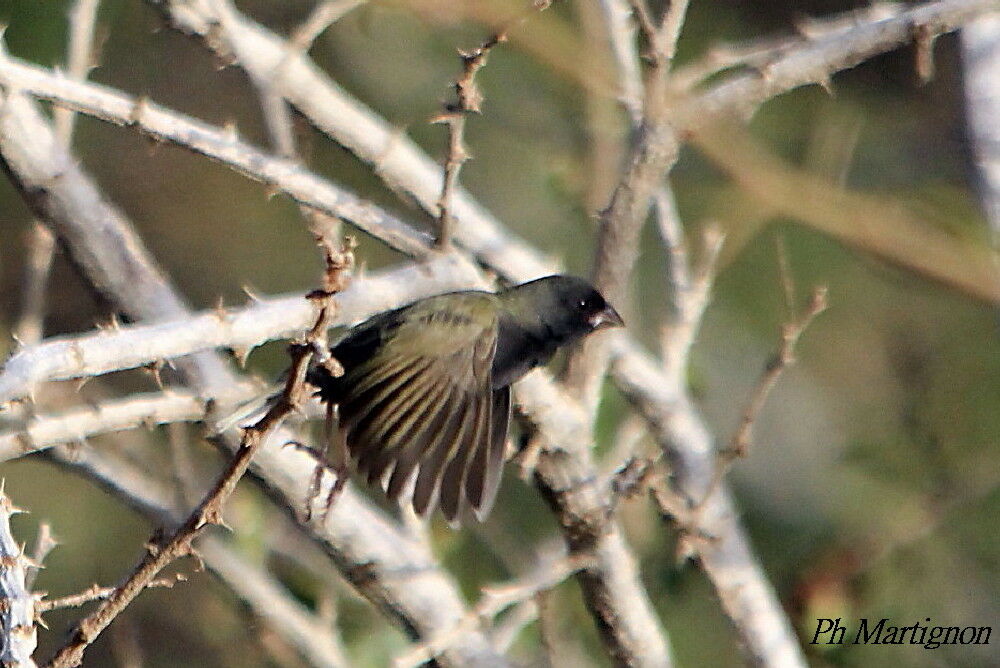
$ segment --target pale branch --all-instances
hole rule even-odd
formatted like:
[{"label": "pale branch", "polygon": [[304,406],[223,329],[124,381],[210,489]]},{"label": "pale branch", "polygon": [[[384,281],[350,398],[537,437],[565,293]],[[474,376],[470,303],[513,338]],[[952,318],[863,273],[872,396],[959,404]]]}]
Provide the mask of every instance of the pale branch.
[{"label": "pale branch", "polygon": [[618,97],[634,127],[642,121],[644,90],[642,79],[641,64],[636,43],[636,30],[631,9],[627,0],[600,0],[599,4],[604,18],[604,22],[617,71],[617,80],[620,87]]},{"label": "pale branch", "polygon": [[716,44],[709,47],[703,56],[674,69],[671,79],[671,86],[676,90],[687,90],[714,75],[725,70],[744,67],[759,70],[791,49],[799,48],[810,41],[843,33],[862,25],[869,24],[899,15],[907,9],[906,5],[895,2],[876,1],[862,7],[835,14],[816,17],[802,17],[795,21],[795,34],[788,36],[771,36],[742,42]]},{"label": "pale branch", "polygon": [[26,237],[27,255],[24,270],[21,313],[14,330],[14,337],[19,345],[29,346],[38,342],[44,334],[44,323],[46,308],[45,298],[48,279],[55,251],[55,237],[47,227],[36,221]]},{"label": "pale branch", "polygon": [[[350,665],[336,636],[327,624],[299,602],[264,568],[246,559],[219,537],[208,535],[198,539],[196,550],[205,567],[285,640],[299,651],[312,665],[327,668],[336,668]],[[172,505],[174,496],[165,481],[152,478],[132,465],[104,450],[85,448],[65,455],[57,450],[52,451],[53,459],[67,470],[90,480],[155,523],[173,527],[182,519]]]},{"label": "pale branch", "polygon": [[171,562],[193,553],[193,540],[211,524],[223,525],[223,509],[259,449],[285,418],[303,404],[309,392],[305,382],[306,374],[315,352],[323,344],[330,320],[337,307],[334,296],[345,281],[340,275],[351,266],[351,253],[347,245],[337,256],[334,247],[326,245],[324,249],[327,261],[323,285],[325,289],[312,298],[316,310],[315,323],[302,340],[291,347],[292,364],[282,394],[259,421],[244,430],[239,448],[215,483],[196,508],[168,539],[159,542],[154,536],[146,554],[134,571],[106,597],[98,609],[77,624],[69,641],[58,651],[49,664],[50,668],[67,668],[81,664],[86,649],[99,635],[157,576]]},{"label": "pale branch", "polygon": [[[99,0],[76,0],[69,12],[69,38],[66,73],[72,80],[84,80],[96,63],[94,39]],[[67,149],[71,145],[75,118],[75,112],[65,108],[57,108],[52,111],[56,135],[63,146]]]},{"label": "pale branch", "polygon": [[[603,620],[601,626],[611,629],[604,638],[613,644],[625,642],[630,645],[618,645],[612,650],[616,655],[639,661],[645,656],[649,665],[662,664],[667,661],[666,643],[649,602],[639,582],[634,560],[617,529],[607,537],[591,536],[602,543],[600,554],[602,565],[600,569],[592,569],[579,577],[585,588],[592,592],[587,600],[601,609],[595,614]],[[5,81],[4,76],[13,72],[27,75],[36,84],[48,81],[57,84],[56,89],[63,90],[62,86],[83,86],[98,99],[129,107],[127,95],[123,104],[121,95],[111,94],[111,100],[104,98],[108,94],[92,84],[79,84],[56,77],[50,78],[42,69],[16,63],[9,57],[0,64],[0,84]],[[477,653],[485,649],[475,643],[486,642],[481,637],[469,636],[465,647],[457,651]],[[593,515],[598,509],[576,508],[576,501],[571,500],[562,506],[564,512]],[[426,250],[426,244],[421,245],[420,236],[401,225],[407,239]],[[592,465],[588,462],[581,462],[576,477],[583,479],[591,477],[588,472]],[[516,261],[517,251],[509,243],[505,245],[505,257]],[[434,622],[453,612],[455,608],[442,608],[438,617],[419,621]],[[19,78],[17,86],[26,88],[27,81]],[[138,117],[148,120],[152,114],[144,112]],[[589,526],[593,530],[602,529],[603,523]],[[427,628],[427,623],[419,623],[416,628]],[[209,377],[222,379],[216,372]],[[83,105],[73,105],[80,111]],[[266,470],[262,463],[258,470]],[[41,90],[35,84],[35,92]],[[287,161],[276,161],[286,165]],[[565,525],[573,523],[567,519]]]},{"label": "pale branch", "polygon": [[366,3],[368,0],[325,0],[318,3],[306,19],[292,33],[289,41],[298,50],[303,53],[308,52],[314,42],[325,30],[338,21],[345,15],[354,9]]},{"label": "pale branch", "polygon": [[[143,262],[145,254],[129,222],[102,199],[102,195],[72,159],[58,150],[36,151],[37,141],[25,147],[24,137],[49,138],[53,130],[31,104],[12,105],[8,99],[2,115],[15,117],[13,125],[28,133],[11,132],[4,140],[13,143],[23,161],[18,163],[30,173],[61,174],[60,178],[41,180],[51,194],[46,211],[68,233],[61,238],[72,254],[93,260],[92,264],[79,263],[92,283],[104,286],[113,300],[135,319],[143,319],[146,308],[158,307],[149,314],[154,318],[159,309],[183,313],[182,302],[170,284],[158,279],[163,276]],[[415,637],[427,636],[465,613],[455,582],[447,575],[426,546],[411,539],[402,528],[348,487],[324,522],[309,527],[310,535],[323,547],[358,591]],[[253,468],[277,502],[296,509],[307,496],[315,467],[315,458],[297,449],[281,447],[296,436],[284,430],[259,451]],[[239,378],[213,354],[203,353],[178,360],[178,365],[188,376],[187,382],[207,397],[239,382]],[[472,633],[440,659],[444,665],[464,665],[471,661],[502,662],[482,634]],[[120,278],[116,272],[127,268],[128,277],[104,282],[105,277]],[[236,446],[228,437],[218,439],[230,449]],[[166,302],[158,298],[162,288],[170,294]],[[116,215],[104,216],[109,209]],[[116,243],[123,238],[131,243]],[[68,173],[65,165],[75,167]]]},{"label": "pale branch", "polygon": [[31,417],[23,429],[0,432],[0,462],[5,461],[64,443],[75,443],[97,435],[162,424],[200,421],[206,418],[209,408],[206,401],[192,392],[184,390],[172,390],[167,392],[132,395],[123,399],[114,400],[67,410],[57,414],[36,414]]},{"label": "pale branch", "polygon": [[[297,202],[349,222],[359,229],[381,240],[395,250],[418,257],[426,255],[430,240],[429,235],[418,232],[384,210],[312,173],[296,161],[272,155],[238,139],[232,132],[166,109],[145,99],[132,97],[98,84],[72,81],[59,74],[3,54],[0,58],[0,82],[8,91],[0,132],[5,160],[11,164],[29,204],[35,209],[69,205],[61,201],[49,202],[42,196],[51,194],[50,181],[57,177],[91,190],[95,190],[72,161],[55,151],[50,135],[37,136],[29,147],[17,138],[40,124],[29,115],[39,113],[20,94],[25,93],[55,102],[119,125],[134,127],[158,140],[174,143],[224,164],[249,177],[284,192]],[[103,203],[87,213],[93,224],[117,230],[121,227],[114,219],[123,217],[110,206]],[[33,163],[46,166],[49,170],[38,173],[24,168]],[[159,273],[151,259],[147,259],[152,271]],[[37,154],[47,156],[44,164],[37,160]],[[89,197],[100,201],[94,191]],[[122,244],[138,241],[122,239]],[[168,304],[179,298],[172,296]]]},{"label": "pale branch", "polygon": [[593,560],[576,574],[588,606],[595,618],[605,646],[615,662],[622,665],[667,666],[671,663],[666,635],[641,584],[635,558],[625,540],[620,527],[610,512],[611,500],[593,461],[593,438],[588,414],[542,371],[534,371],[513,387],[518,408],[528,416],[540,446],[534,470],[535,483],[557,517],[570,553],[586,553]]},{"label": "pale branch", "polygon": [[38,531],[31,555],[31,560],[32,564],[26,576],[25,585],[30,590],[48,554],[59,544],[52,534],[51,526],[44,522],[39,525]]},{"label": "pale branch", "polygon": [[896,15],[828,34],[786,51],[754,71],[733,74],[687,102],[680,103],[673,114],[680,127],[696,127],[704,121],[713,122],[720,114],[751,114],[765,101],[795,88],[808,85],[825,85],[836,72],[852,68],[870,58],[911,43],[920,30],[932,37],[954,31],[995,8],[997,0],[941,0],[912,6]]},{"label": "pale branch", "polygon": [[963,65],[963,85],[966,103],[966,123],[972,144],[972,151],[979,174],[979,194],[986,217],[993,229],[995,244],[1000,246],[1000,121],[1000,24],[1000,8],[966,25],[961,32],[961,42]]},{"label": "pale branch", "polygon": [[[922,5],[882,22],[857,26],[830,38],[803,44],[782,54],[761,73],[737,73],[671,107],[672,124],[680,128],[695,127],[730,111],[752,111],[763,101],[800,86],[823,83],[837,71],[911,41],[907,27],[925,25],[930,32],[952,30],[987,10],[988,0],[945,0]],[[378,173],[389,185],[413,196],[428,212],[435,214],[437,198],[441,190],[440,168],[397,130],[341,90],[305,56],[291,57],[282,81],[283,95],[320,129],[376,167]],[[521,241],[504,232],[498,221],[471,200],[468,193],[458,188],[453,203],[456,242],[511,281],[519,282],[552,272],[552,265]],[[203,5],[170,5],[170,17],[184,30],[205,36],[210,32],[230,45],[225,52],[249,72],[269,73],[289,48],[284,40],[234,11],[226,15],[221,23]],[[0,83],[7,77],[33,95],[124,125],[134,124],[127,111],[136,103],[131,98],[114,92],[112,102],[102,96],[108,90],[84,83],[82,90],[39,67],[27,74],[13,58],[0,65]],[[259,154],[253,163],[267,167],[251,174],[264,181],[282,171]],[[242,171],[247,170],[246,160],[217,152],[209,156]],[[296,198],[307,194],[301,183],[293,180],[273,184]],[[170,141],[182,141],[187,134],[199,140],[201,126],[181,124],[183,132]],[[302,203],[323,210],[330,192],[321,188],[321,195]],[[399,244],[409,246],[430,240],[426,234],[408,238]],[[223,130],[213,128],[210,132],[225,135]]]},{"label": "pale branch", "polygon": [[456,637],[460,637],[467,629],[490,624],[497,616],[514,605],[528,601],[543,592],[555,588],[576,572],[589,565],[587,555],[580,553],[570,556],[564,556],[553,561],[540,563],[529,570],[527,575],[512,582],[482,587],[480,599],[454,627],[409,649],[395,658],[393,665],[397,668],[415,668],[433,660],[445,650]]},{"label": "pale branch", "polygon": [[[806,666],[796,635],[774,591],[754,554],[727,490],[723,487],[710,497],[700,512],[699,532],[689,542],[697,548],[699,562],[719,597],[724,612],[733,623],[739,639],[753,665],[780,666]],[[625,397],[650,424],[652,435],[662,450],[671,472],[671,488],[680,499],[679,520],[704,497],[711,486],[717,459],[713,438],[683,385],[672,382],[664,376],[659,364],[622,336],[612,340],[612,373]],[[696,541],[702,532],[708,538]]]},{"label": "pale branch", "polygon": [[36,664],[32,657],[37,645],[36,612],[37,597],[30,590],[26,583],[28,573],[34,565],[24,552],[24,546],[16,541],[10,528],[10,516],[23,511],[13,505],[0,483],[0,663],[6,668],[35,668]]},{"label": "pale branch", "polygon": [[487,62],[490,51],[499,44],[506,41],[506,35],[501,32],[492,36],[477,48],[470,52],[459,51],[463,66],[463,73],[455,82],[456,102],[445,102],[443,112],[432,119],[433,123],[442,123],[448,125],[448,150],[445,158],[443,183],[438,203],[438,229],[436,245],[439,249],[450,249],[453,224],[451,210],[451,204],[458,181],[462,166],[471,157],[465,144],[464,137],[466,119],[469,114],[480,113],[483,96],[475,79],[478,72]]},{"label": "pale branch", "polygon": [[[20,349],[11,356],[0,370],[0,403],[29,396],[41,382],[87,377],[125,369],[138,368],[214,348],[231,348],[245,358],[251,349],[270,340],[288,338],[310,325],[312,306],[300,295],[251,301],[245,307],[206,311],[152,324],[125,325],[92,333],[50,338],[37,345]],[[443,255],[429,261],[367,276],[359,280],[339,297],[340,307],[333,325],[343,325],[355,323],[371,315],[429,295],[476,285],[478,274],[473,266],[456,255]],[[235,381],[232,386],[204,399],[224,400],[228,394],[246,395]]]},{"label": "pale branch", "polygon": [[[36,612],[40,614],[61,609],[81,607],[89,603],[108,599],[116,591],[116,587],[103,587],[95,584],[79,593],[51,599],[42,597],[36,604]],[[182,573],[176,573],[171,577],[154,579],[146,584],[146,588],[172,588],[176,583],[186,581],[187,577]]]},{"label": "pale branch", "polygon": [[678,240],[675,235],[682,234],[682,230],[668,229],[669,225],[661,225],[661,236],[670,255],[671,269],[671,313],[663,327],[661,338],[661,354],[664,373],[681,392],[686,392],[687,382],[687,368],[690,352],[710,300],[716,262],[724,241],[724,235],[709,223],[702,232],[701,257],[697,266],[691,266],[690,258],[683,240]]}]

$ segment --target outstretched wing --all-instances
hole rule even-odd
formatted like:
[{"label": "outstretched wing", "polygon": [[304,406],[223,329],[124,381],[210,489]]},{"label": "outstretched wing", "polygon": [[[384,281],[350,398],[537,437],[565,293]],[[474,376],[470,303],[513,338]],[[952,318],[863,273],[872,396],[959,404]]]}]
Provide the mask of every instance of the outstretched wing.
[{"label": "outstretched wing", "polygon": [[388,497],[397,501],[412,480],[414,510],[424,516],[439,502],[445,518],[453,522],[468,508],[480,519],[488,512],[495,498],[503,462],[503,450],[509,416],[509,390],[492,390],[490,375],[497,342],[497,320],[493,294],[471,293],[429,299],[401,311],[375,329],[363,327],[335,347],[332,354],[346,364],[346,375],[336,380],[335,400],[340,404],[340,424],[358,471],[372,483],[384,480]]}]

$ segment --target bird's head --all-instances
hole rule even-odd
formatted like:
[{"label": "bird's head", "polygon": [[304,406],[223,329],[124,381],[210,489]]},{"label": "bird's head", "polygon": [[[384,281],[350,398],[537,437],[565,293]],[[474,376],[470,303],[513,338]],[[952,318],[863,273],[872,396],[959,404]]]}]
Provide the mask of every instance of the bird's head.
[{"label": "bird's head", "polygon": [[622,318],[597,290],[586,281],[572,276],[554,275],[535,280],[512,288],[509,293],[519,304],[519,310],[536,314],[545,328],[560,340],[567,342],[584,336],[596,330],[624,325]]}]

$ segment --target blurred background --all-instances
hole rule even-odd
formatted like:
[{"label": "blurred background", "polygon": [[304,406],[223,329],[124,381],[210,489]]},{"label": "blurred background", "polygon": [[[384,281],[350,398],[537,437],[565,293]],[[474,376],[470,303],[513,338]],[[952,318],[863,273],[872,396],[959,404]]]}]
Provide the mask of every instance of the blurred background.
[{"label": "blurred background", "polygon": [[[868,224],[878,237],[880,221],[858,222],[865,212],[829,212],[827,227],[792,213],[803,204],[764,198],[739,175],[760,170],[758,162],[780,160],[786,175],[815,175],[907,211],[936,233],[982,248],[989,245],[965,126],[958,41],[953,34],[936,41],[934,80],[921,84],[910,48],[879,57],[834,78],[830,93],[818,87],[797,90],[765,104],[732,154],[722,161],[708,148],[686,147],[670,178],[681,215],[692,237],[710,220],[727,232],[714,293],[693,352],[689,378],[693,392],[719,442],[727,442],[789,315],[777,260],[783,247],[801,301],[815,285],[828,285],[830,308],[804,333],[796,365],[784,375],[759,420],[752,453],[729,476],[752,541],[794,623],[808,641],[819,617],[984,626],[1000,621],[1000,492],[1000,361],[996,309],[979,291],[937,281],[918,257],[889,263],[850,234],[852,224]],[[494,51],[478,79],[486,97],[482,114],[468,121],[466,135],[473,157],[460,174],[465,186],[512,229],[579,274],[589,274],[597,211],[607,202],[627,140],[627,120],[601,85],[613,70],[591,3],[556,3]],[[293,204],[222,167],[173,147],[152,144],[134,132],[80,116],[74,142],[76,154],[108,195],[133,220],[150,249],[196,308],[245,302],[244,285],[262,294],[302,292],[316,284],[321,260]],[[510,0],[387,0],[354,10],[319,37],[310,54],[336,81],[438,157],[446,148],[446,129],[431,123],[460,68],[454,49],[475,47],[523,4]],[[217,124],[234,123],[244,139],[267,145],[257,94],[241,71],[218,62],[203,45],[176,32],[146,2],[103,0],[99,15],[99,64],[90,78]],[[302,666],[295,654],[207,574],[191,573],[193,583],[145,593],[88,655],[87,665]],[[33,513],[16,519],[15,532],[29,544],[40,521],[50,522],[61,544],[46,562],[37,587],[58,596],[119,579],[136,561],[152,527],[104,492],[44,459],[30,458],[0,466],[11,499]],[[354,594],[261,495],[247,485],[229,508],[241,530],[232,538],[249,558],[266,562],[306,604],[336,611],[336,624],[356,665],[384,665],[407,646],[406,638]],[[644,500],[633,500],[622,511],[628,534],[681,666],[738,665],[740,654],[710,586],[696,567],[676,563],[672,536]],[[519,562],[518,545],[556,537],[557,530],[537,494],[510,474],[491,519],[475,531],[433,526],[436,551],[474,599],[480,585],[506,579]],[[678,66],[694,62],[715,44],[792,34],[797,21],[859,6],[838,0],[754,1],[693,2],[679,43]],[[1,0],[0,15],[10,53],[46,66],[61,66],[65,59],[67,1]],[[0,356],[13,348],[9,333],[18,317],[30,213],[8,180],[0,179]],[[390,191],[359,161],[297,119],[297,139],[308,166],[424,227],[426,215]],[[815,666],[970,666],[990,663],[989,647],[806,646]],[[632,332],[654,349],[667,307],[665,256],[654,225],[648,225],[626,320]],[[44,335],[86,331],[110,316],[62,254],[56,254]],[[608,665],[574,583],[566,582],[549,596],[564,654],[577,665]],[[285,35],[307,16],[314,2],[238,1],[239,9]],[[81,390],[85,401],[153,387],[150,377],[134,372],[93,381]],[[601,448],[610,447],[626,413],[622,399],[609,390],[599,429]],[[278,374],[287,362],[282,346],[274,343],[255,352],[248,365],[264,378]],[[93,446],[131,450],[136,442],[165,444],[167,429],[95,439]],[[208,477],[221,460],[192,427],[178,427]],[[39,657],[49,654],[79,611],[50,614]],[[377,243],[364,238],[357,257],[373,269],[402,260]],[[39,398],[44,409],[80,399],[59,385]],[[527,662],[539,638],[533,625],[520,641]]]}]

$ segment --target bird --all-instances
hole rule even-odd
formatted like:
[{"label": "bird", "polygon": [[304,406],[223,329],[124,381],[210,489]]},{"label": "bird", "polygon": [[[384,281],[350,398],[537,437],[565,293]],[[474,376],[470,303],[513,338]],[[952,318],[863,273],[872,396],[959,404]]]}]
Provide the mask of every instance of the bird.
[{"label": "bird", "polygon": [[546,364],[559,349],[603,328],[624,326],[621,316],[589,282],[571,275],[552,275],[494,292],[466,290],[432,296],[376,315],[352,328],[329,349],[342,368],[342,375],[336,376],[324,365],[314,364],[305,376],[322,401],[337,408],[337,432],[356,471],[372,485],[381,486],[389,499],[397,503],[411,489],[410,501],[418,516],[427,516],[437,505],[448,522],[454,525],[471,516],[482,522],[492,509],[500,483],[511,412],[511,385],[536,367]]}]

